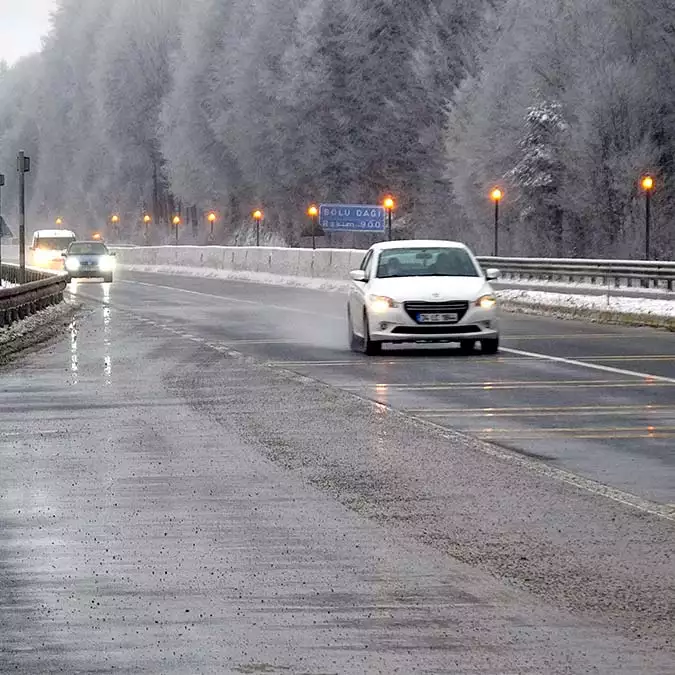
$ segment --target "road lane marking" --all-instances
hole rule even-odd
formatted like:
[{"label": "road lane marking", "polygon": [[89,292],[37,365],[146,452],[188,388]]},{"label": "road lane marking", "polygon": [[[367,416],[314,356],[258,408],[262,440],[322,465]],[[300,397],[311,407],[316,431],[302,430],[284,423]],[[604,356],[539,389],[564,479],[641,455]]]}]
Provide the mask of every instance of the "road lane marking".
[{"label": "road lane marking", "polygon": [[428,391],[473,390],[495,391],[519,389],[580,388],[659,388],[675,386],[675,383],[658,381],[640,382],[633,380],[570,380],[561,381],[552,380],[548,381],[499,381],[432,383],[410,384],[372,383],[365,382],[358,384],[339,384],[341,388],[351,391],[359,391],[365,389],[372,389],[396,392],[419,391],[423,392]]},{"label": "road lane marking", "polygon": [[635,339],[637,333],[627,334],[618,333],[600,334],[589,334],[579,333],[559,335],[548,335],[544,333],[537,335],[525,335],[503,334],[501,340],[526,340],[530,341],[535,340],[541,341],[550,340],[565,340],[572,339],[576,340],[585,339],[608,339],[612,338],[621,339]]},{"label": "road lane marking", "polygon": [[435,413],[442,414],[446,413],[450,414],[455,413],[484,414],[516,413],[532,411],[538,412],[585,411],[606,411],[629,410],[650,411],[675,410],[675,405],[663,404],[632,404],[612,406],[606,405],[593,406],[589,405],[585,406],[520,406],[498,407],[463,408],[423,408],[409,409],[409,412],[416,414],[422,414]]},{"label": "road lane marking", "polygon": [[[675,432],[671,431],[637,432],[601,432],[585,431],[581,429],[574,433],[558,434],[558,439],[575,440],[607,440],[648,439],[657,440],[675,438]],[[521,441],[550,440],[551,435],[547,433],[529,433],[525,432],[501,433],[497,436],[490,432],[479,432],[468,430],[462,430],[477,438],[490,442],[502,440]]]},{"label": "road lane marking", "polygon": [[415,410],[414,413],[432,418],[457,417],[482,418],[507,418],[564,417],[568,416],[589,417],[602,417],[622,414],[637,416],[652,414],[659,415],[670,412],[675,416],[675,407],[652,409],[644,407],[626,408],[616,407],[618,408],[579,410],[574,408],[547,411],[534,409],[526,409],[514,411],[493,412],[489,411],[439,410],[433,411]]},{"label": "road lane marking", "polygon": [[560,363],[608,373],[633,377],[656,382],[675,384],[675,378],[645,373],[637,371],[616,368],[611,366],[581,361],[564,357],[560,357],[539,353],[520,350],[503,347],[502,351],[519,356],[523,356],[556,363]]},{"label": "road lane marking", "polygon": [[[615,355],[613,356],[599,356],[579,357],[575,357],[575,360],[582,361],[653,361],[675,361],[675,355]],[[520,357],[514,357],[514,361],[516,359],[520,360]]]},{"label": "road lane marking", "polygon": [[[613,433],[634,432],[653,433],[658,431],[671,433],[675,431],[675,426],[671,426],[641,425],[642,426],[624,427],[549,427],[532,430],[543,433],[563,434],[580,432],[587,433]],[[466,428],[462,429],[469,433],[489,433],[493,434],[530,433],[526,430],[509,428],[494,428],[490,427],[472,428]]]}]

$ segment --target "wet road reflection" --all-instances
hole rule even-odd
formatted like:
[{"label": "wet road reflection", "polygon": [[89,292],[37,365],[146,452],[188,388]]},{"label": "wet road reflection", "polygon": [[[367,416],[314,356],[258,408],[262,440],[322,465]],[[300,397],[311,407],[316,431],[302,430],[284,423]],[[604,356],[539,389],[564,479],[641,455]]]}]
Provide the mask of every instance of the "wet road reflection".
[{"label": "wet road reflection", "polygon": [[73,321],[70,325],[70,369],[72,374],[71,381],[72,384],[78,384],[78,331],[77,322]]},{"label": "wet road reflection", "polygon": [[102,285],[104,306],[103,311],[104,343],[104,370],[103,368],[105,382],[108,387],[111,383],[112,369],[111,342],[111,319],[112,313],[109,305],[110,301],[110,284],[106,283]]},{"label": "wet road reflection", "polygon": [[[95,327],[102,327],[103,336],[101,341],[94,340],[84,351],[87,356],[93,356],[100,365],[105,386],[110,386],[112,382],[113,360],[113,339],[112,335],[113,323],[113,309],[111,305],[111,284],[94,281],[73,279],[70,283],[68,289],[71,294],[85,300],[92,300],[102,305],[96,309],[93,316],[89,315],[86,320]],[[84,364],[81,360],[78,330],[78,321],[74,321],[70,327],[70,339],[71,345],[70,356],[71,384],[79,384],[81,376],[88,370],[83,370]]]}]

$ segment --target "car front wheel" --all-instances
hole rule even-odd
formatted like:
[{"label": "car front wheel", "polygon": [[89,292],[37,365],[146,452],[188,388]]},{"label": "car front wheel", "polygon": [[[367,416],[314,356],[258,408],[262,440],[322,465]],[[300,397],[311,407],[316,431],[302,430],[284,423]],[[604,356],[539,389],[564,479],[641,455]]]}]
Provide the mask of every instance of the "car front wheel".
[{"label": "car front wheel", "polygon": [[371,340],[368,317],[364,311],[363,320],[363,352],[367,355],[371,356],[380,354],[382,350],[382,344],[383,343]]},{"label": "car front wheel", "polygon": [[469,355],[474,353],[475,349],[475,340],[464,340],[460,342],[460,353],[464,355]]},{"label": "car front wheel", "polygon": [[499,337],[486,339],[481,340],[481,349],[483,354],[494,354],[498,353],[499,349]]},{"label": "car front wheel", "polygon": [[348,308],[347,318],[348,322],[348,338],[350,349],[355,352],[362,352],[362,340],[354,332],[351,312]]}]

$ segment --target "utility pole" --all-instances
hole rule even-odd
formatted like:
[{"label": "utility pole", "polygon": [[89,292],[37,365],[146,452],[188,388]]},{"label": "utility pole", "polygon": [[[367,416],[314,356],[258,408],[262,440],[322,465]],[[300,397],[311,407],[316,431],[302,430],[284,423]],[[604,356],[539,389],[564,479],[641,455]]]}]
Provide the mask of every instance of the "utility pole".
[{"label": "utility pole", "polygon": [[26,223],[25,210],[25,174],[30,172],[30,158],[26,157],[24,151],[20,151],[17,160],[17,170],[19,174],[19,262],[20,268],[19,279],[20,283],[25,283],[26,276],[25,271],[26,262],[25,257],[25,227]]}]

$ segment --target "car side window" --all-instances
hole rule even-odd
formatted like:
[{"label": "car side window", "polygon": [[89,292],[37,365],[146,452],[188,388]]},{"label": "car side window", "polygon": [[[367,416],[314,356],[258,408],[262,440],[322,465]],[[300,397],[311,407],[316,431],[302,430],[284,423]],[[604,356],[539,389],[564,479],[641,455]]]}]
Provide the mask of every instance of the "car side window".
[{"label": "car side window", "polygon": [[369,279],[371,275],[371,264],[373,256],[373,251],[369,251],[366,255],[362,262],[360,269],[364,271]]}]

